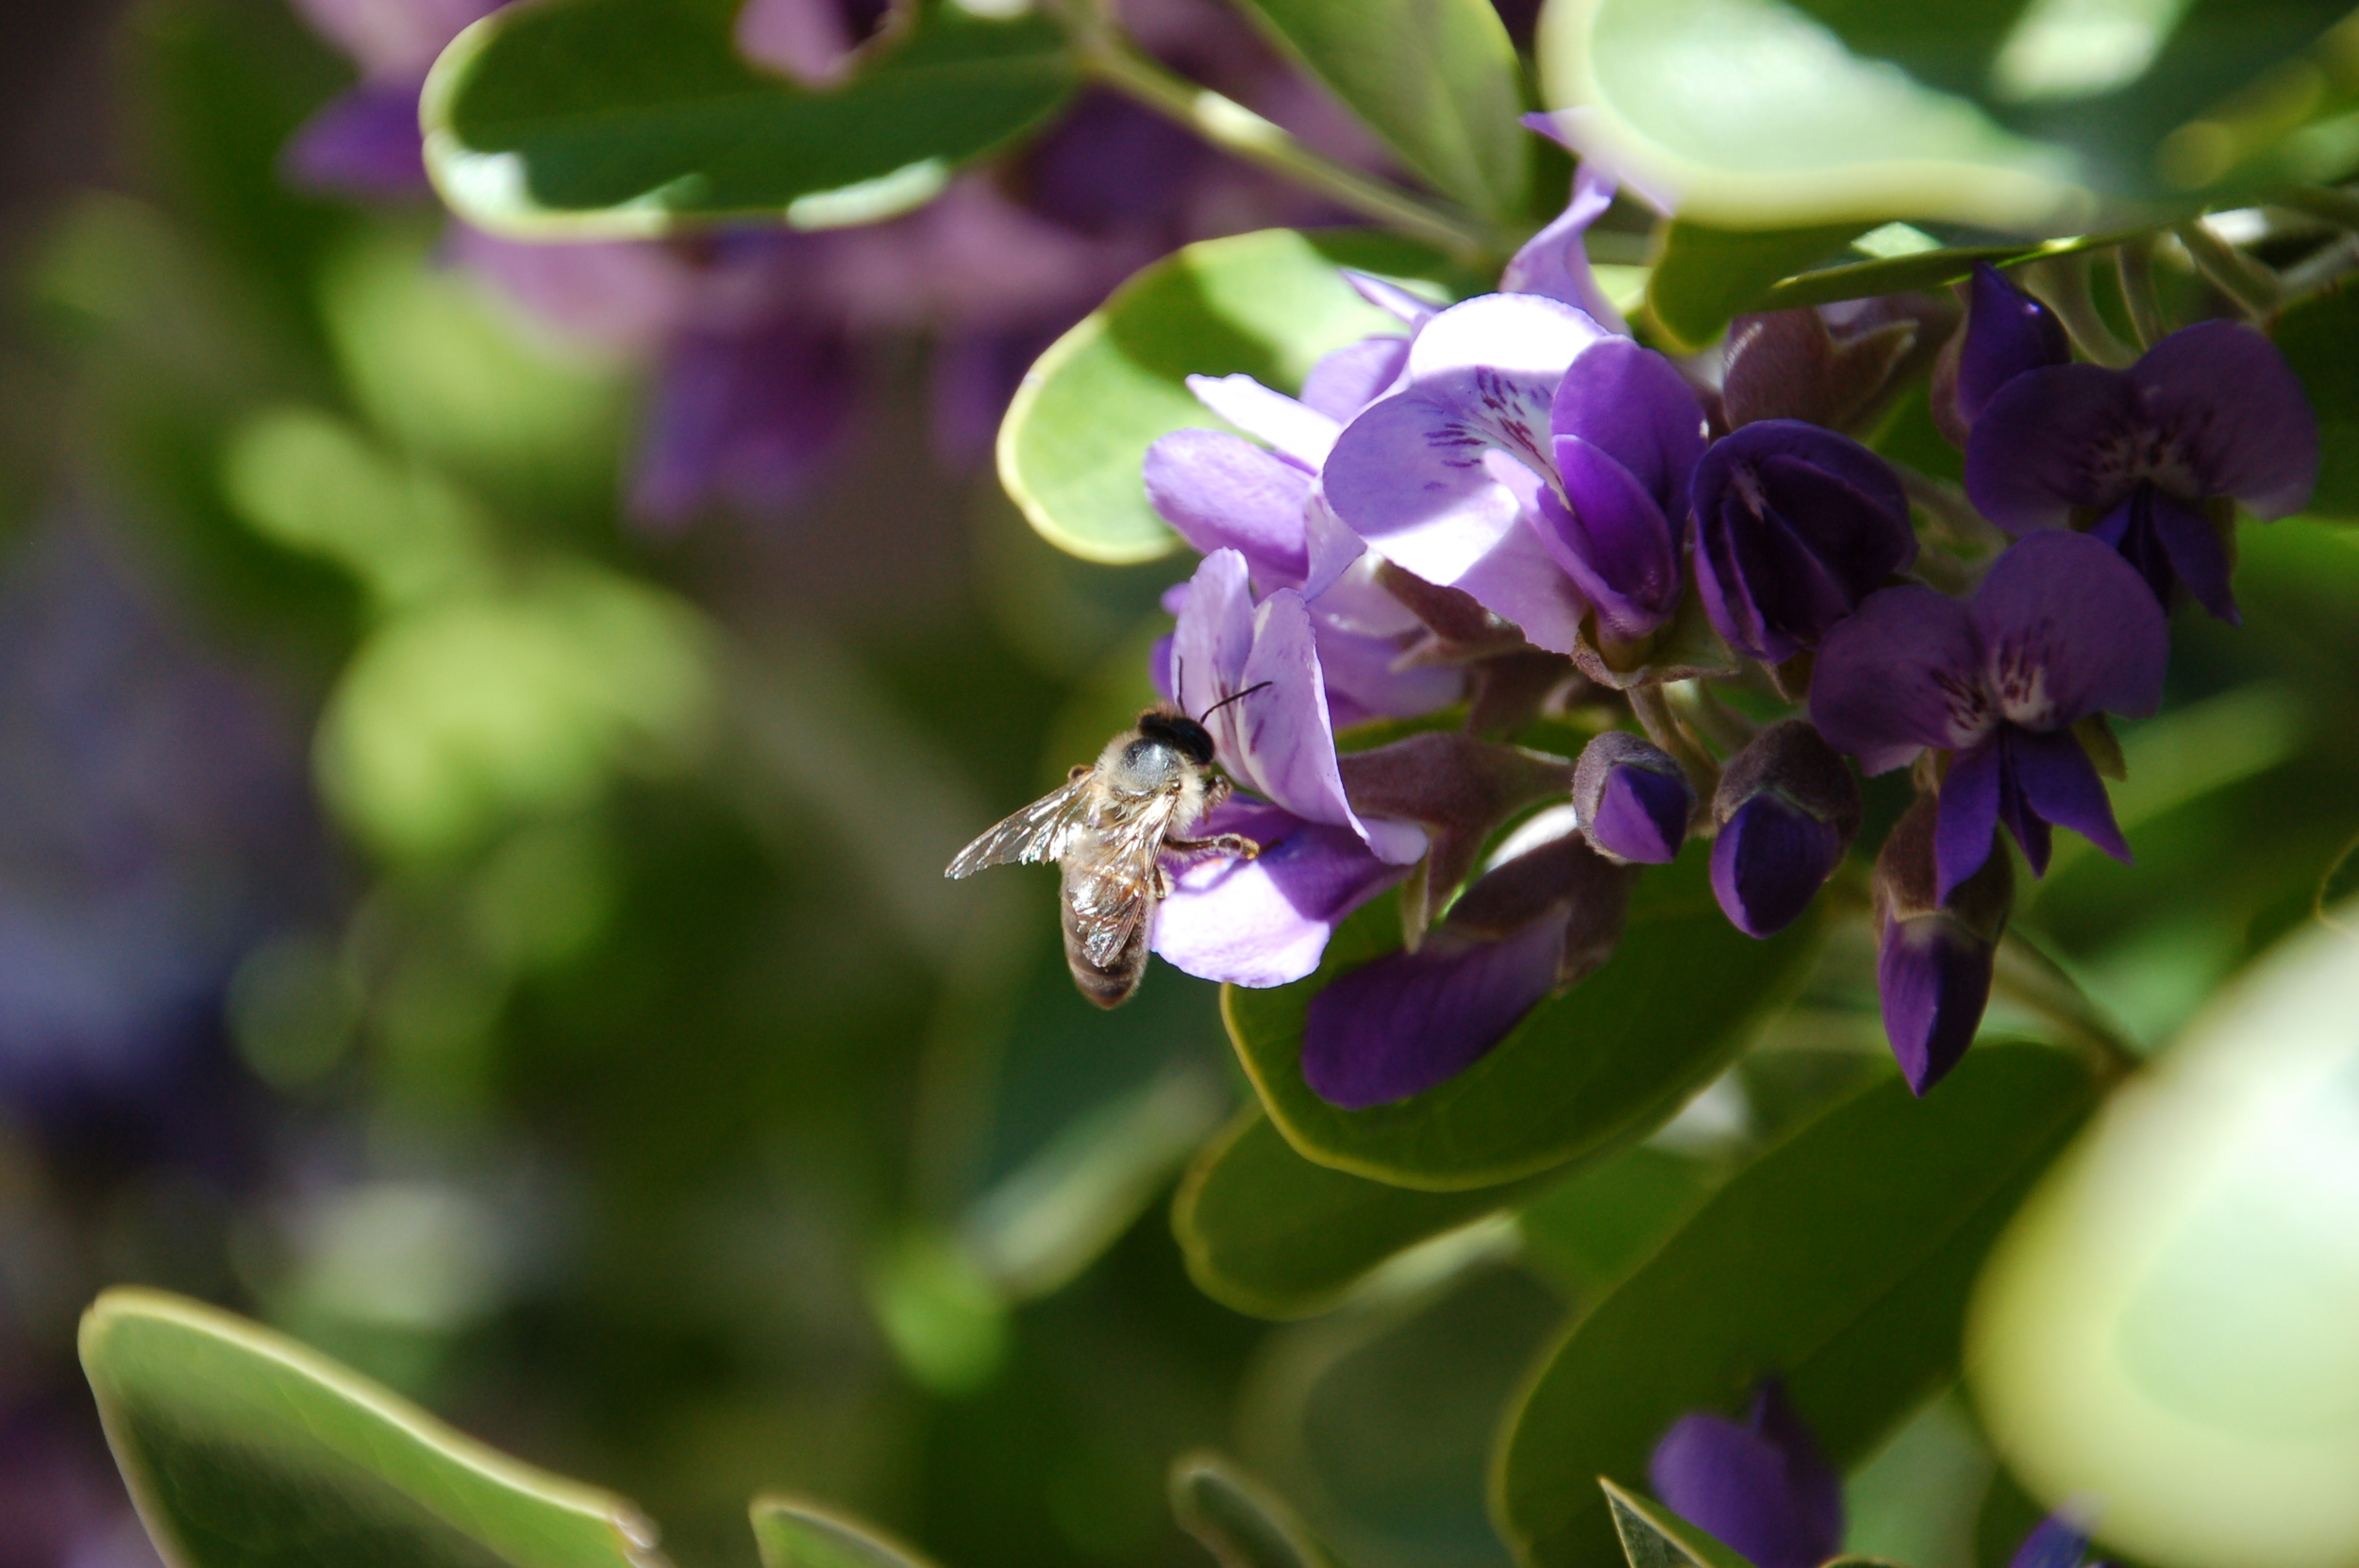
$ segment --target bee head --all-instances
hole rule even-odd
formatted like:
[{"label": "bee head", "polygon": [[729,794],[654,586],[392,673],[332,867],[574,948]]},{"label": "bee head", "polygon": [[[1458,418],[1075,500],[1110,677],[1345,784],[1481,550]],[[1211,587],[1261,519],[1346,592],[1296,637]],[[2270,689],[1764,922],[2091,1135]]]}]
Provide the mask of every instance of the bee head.
[{"label": "bee head", "polygon": [[1210,766],[1215,750],[1212,737],[1201,723],[1177,710],[1160,707],[1142,713],[1137,726],[1143,738],[1171,749],[1196,766]]}]

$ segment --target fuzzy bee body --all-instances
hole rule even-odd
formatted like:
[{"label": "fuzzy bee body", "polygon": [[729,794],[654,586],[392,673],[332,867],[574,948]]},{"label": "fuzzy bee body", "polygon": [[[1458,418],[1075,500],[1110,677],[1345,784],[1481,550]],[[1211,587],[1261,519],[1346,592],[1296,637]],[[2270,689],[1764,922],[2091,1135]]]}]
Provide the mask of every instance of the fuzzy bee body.
[{"label": "fuzzy bee body", "polygon": [[1064,785],[984,832],[950,863],[945,875],[958,879],[990,865],[1054,860],[1062,866],[1062,935],[1069,967],[1081,994],[1100,1007],[1114,1007],[1133,993],[1144,972],[1157,906],[1172,890],[1163,858],[1223,854],[1250,859],[1259,846],[1233,833],[1199,840],[1187,836],[1231,792],[1228,780],[1213,770],[1213,742],[1200,722],[1173,708],[1160,706],[1142,713],[1137,726],[1111,740],[1094,764],[1077,766]]}]

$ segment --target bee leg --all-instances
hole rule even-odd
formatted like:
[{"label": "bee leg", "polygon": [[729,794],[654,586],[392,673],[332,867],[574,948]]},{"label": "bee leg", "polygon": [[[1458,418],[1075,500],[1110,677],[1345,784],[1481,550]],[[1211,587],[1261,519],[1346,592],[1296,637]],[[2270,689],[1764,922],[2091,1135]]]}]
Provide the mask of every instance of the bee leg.
[{"label": "bee leg", "polygon": [[1175,891],[1175,884],[1168,869],[1159,861],[1155,868],[1155,876],[1154,897],[1159,901],[1169,898]]},{"label": "bee leg", "polygon": [[1190,858],[1208,858],[1219,856],[1249,860],[1258,857],[1262,847],[1256,842],[1230,832],[1203,839],[1166,839],[1163,847],[1165,854]]}]

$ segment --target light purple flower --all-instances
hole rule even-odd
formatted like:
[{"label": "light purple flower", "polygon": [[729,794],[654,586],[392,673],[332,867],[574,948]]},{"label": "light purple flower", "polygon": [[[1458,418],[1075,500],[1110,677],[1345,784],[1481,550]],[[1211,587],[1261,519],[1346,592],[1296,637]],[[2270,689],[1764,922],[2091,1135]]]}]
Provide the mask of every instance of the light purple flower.
[{"label": "light purple flower", "polygon": [[467,25],[498,8],[505,0],[293,0],[294,6],[310,25],[353,59],[371,81],[420,83],[443,49]]},{"label": "light purple flower", "polygon": [[[1612,206],[1617,188],[1614,181],[1585,161],[1577,168],[1567,209],[1523,245],[1501,273],[1501,292],[1540,294],[1578,308],[1614,332],[1628,333],[1628,325],[1596,281],[1583,241],[1588,227]],[[1547,119],[1544,115],[1526,116],[1527,125]]]},{"label": "light purple flower", "polygon": [[1698,590],[1715,628],[1734,649],[1767,663],[1780,663],[1815,644],[1864,598],[1914,560],[1917,546],[1901,484],[1881,459],[1846,436],[1795,420],[1770,419],[1748,424],[1715,443],[1696,466],[1693,484],[1697,536],[1694,559]]},{"label": "light purple flower", "polygon": [[1470,300],[1435,315],[1411,345],[1403,387],[1356,417],[1336,440],[1322,476],[1326,495],[1343,521],[1380,554],[1424,580],[1463,590],[1544,649],[1570,654],[1593,611],[1601,639],[1632,642],[1665,625],[1677,604],[1689,475],[1706,443],[1703,411],[1674,367],[1572,307],[1539,295],[1500,293]]},{"label": "light purple flower", "polygon": [[1758,1568],[1814,1568],[1841,1552],[1845,1526],[1840,1477],[1826,1459],[1810,1429],[1790,1407],[1779,1383],[1763,1384],[1744,1425],[1714,1413],[1698,1412],[1681,1417],[1657,1444],[1648,1463],[1649,1483],[1656,1496],[1681,1518],[1707,1530]]},{"label": "light purple flower", "polygon": [[1945,900],[1984,863],[1999,823],[2013,833],[2036,876],[2049,861],[2051,824],[2072,828],[2118,859],[2130,859],[2100,779],[2070,726],[2099,711],[2144,717],[2158,707],[2169,646],[2163,612],[2138,575],[2111,548],[2083,535],[2042,530],[2015,543],[1993,565],[1970,606],[1914,585],[1882,590],[1829,635],[1816,661],[1810,699],[1811,718],[1831,743],[1857,756],[1871,774],[1904,765],[1925,748],[1951,754],[1939,796],[1937,897]]},{"label": "light purple flower", "polygon": [[645,425],[629,499],[633,516],[660,531],[677,531],[717,502],[756,515],[777,511],[797,498],[849,426],[858,390],[852,348],[840,335],[787,319],[755,331],[678,334],[666,347]]},{"label": "light purple flower", "polygon": [[[1188,869],[1159,913],[1152,944],[1170,963],[1203,977],[1263,986],[1300,978],[1313,970],[1335,923],[1397,877],[1426,851],[1426,834],[1411,824],[1360,818],[1346,795],[1337,760],[1315,634],[1300,593],[1282,588],[1255,604],[1245,557],[1231,548],[1209,554],[1191,581],[1173,642],[1174,699],[1194,713],[1266,680],[1267,687],[1208,716],[1219,761],[1237,787],[1254,795],[1251,835],[1263,848],[1257,859],[1207,862]],[[1206,831],[1249,831],[1216,824]]]},{"label": "light purple flower", "polygon": [[2027,371],[2000,385],[1975,421],[1966,448],[1966,486],[1977,508],[2008,533],[2081,526],[2121,552],[2167,606],[2177,583],[2223,621],[2239,619],[2231,587],[2230,500],[2267,521],[2299,510],[2309,498],[2318,465],[2318,427],[2297,376],[2269,340],[2241,323],[2209,320],[2170,334],[2124,371],[2076,363]]}]

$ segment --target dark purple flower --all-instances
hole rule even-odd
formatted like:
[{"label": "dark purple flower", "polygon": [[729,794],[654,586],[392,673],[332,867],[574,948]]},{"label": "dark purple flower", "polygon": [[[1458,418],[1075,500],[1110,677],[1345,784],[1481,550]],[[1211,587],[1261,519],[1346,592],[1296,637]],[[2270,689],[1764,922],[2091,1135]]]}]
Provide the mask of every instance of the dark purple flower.
[{"label": "dark purple flower", "polygon": [[1863,805],[1852,772],[1807,722],[1788,719],[1768,726],[1728,763],[1715,795],[1712,811],[1717,826],[1709,870],[1716,898],[1733,925],[1756,939],[1773,935],[1797,920],[1845,857],[1861,826]]},{"label": "dark purple flower", "polygon": [[1975,422],[1966,449],[1966,486],[1978,509],[2011,534],[2063,527],[2083,527],[2122,553],[2166,606],[2177,583],[2221,620],[2238,620],[2231,582],[2233,501],[2266,521],[2298,511],[2310,495],[2318,465],[2318,428],[2300,382],[2276,347],[2251,326],[2209,320],[2172,333],[2124,371],[2076,363],[2025,372],[1999,387]]},{"label": "dark purple flower", "polygon": [[1823,1455],[1812,1432],[1790,1407],[1778,1382],[1764,1383],[1744,1424],[1706,1411],[1681,1417],[1659,1442],[1648,1462],[1649,1484],[1656,1496],[1681,1518],[1707,1530],[1758,1568],[1814,1568],[1841,1552],[1845,1526],[1840,1477]]},{"label": "dark purple flower", "polygon": [[1937,897],[1945,901],[1985,862],[1999,823],[2013,832],[2036,876],[2049,862],[2050,824],[2073,828],[2120,860],[2129,859],[2101,781],[2070,726],[2099,711],[2143,717],[2158,707],[2169,646],[2164,614],[2141,579],[2113,550],[2083,535],[2044,530],[2014,543],[1991,568],[1970,607],[1918,586],[1881,591],[1830,634],[1816,659],[1810,699],[1812,718],[1830,742],[1857,756],[1870,774],[1903,765],[1926,748],[1951,754],[1939,796]]},{"label": "dark purple flower", "polygon": [[419,82],[391,83],[366,81],[339,96],[309,119],[281,152],[281,170],[290,183],[308,190],[370,198],[423,194],[430,190],[423,158],[419,119]]},{"label": "dark purple flower", "polygon": [[1602,964],[1619,938],[1633,872],[1614,865],[1590,848],[1566,822],[1559,836],[1513,855],[1471,885],[1443,924],[1415,949],[1393,953],[1342,975],[1310,1003],[1301,1063],[1307,1084],[1322,1098],[1347,1110],[1394,1102],[1426,1091],[1466,1069],[1496,1046],[1540,1000]]},{"label": "dark purple flower", "polygon": [[1959,1061],[1977,1032],[1991,989],[1997,949],[2013,903],[2013,862],[2004,855],[1993,855],[1946,899],[1938,896],[1935,849],[1938,811],[1934,797],[1920,795],[1890,832],[1878,857],[1874,880],[1874,904],[1879,941],[1878,985],[1887,1039],[1913,1092],[1922,1095]]},{"label": "dark purple flower", "polygon": [[1581,752],[1574,778],[1573,800],[1584,835],[1597,849],[1614,859],[1659,865],[1672,861],[1686,835],[1697,805],[1695,791],[1674,758],[1640,737],[1625,730],[1607,730],[1595,737]]},{"label": "dark purple flower", "polygon": [[2010,1562],[2009,1568],[2083,1568],[2089,1542],[2085,1528],[2066,1512],[2062,1511],[2049,1515],[2031,1532]]},{"label": "dark purple flower", "polygon": [[1663,626],[1678,604],[1689,475],[1706,442],[1703,411],[1673,365],[1570,306],[1533,293],[1485,295],[1442,311],[1421,328],[1410,350],[1403,385],[1355,418],[1336,439],[1322,474],[1324,492],[1345,524],[1384,557],[1431,584],[1461,589],[1547,650],[1572,653],[1584,618],[1594,614],[1600,641],[1632,642]]},{"label": "dark purple flower", "polygon": [[2019,374],[2071,363],[2069,343],[2061,323],[2045,305],[2012,284],[1989,263],[1977,263],[1973,274],[1967,320],[1960,343],[1950,391],[1959,426],[1970,429],[1999,388]]},{"label": "dark purple flower", "polygon": [[1715,628],[1734,648],[1765,663],[1779,663],[1812,646],[1865,597],[1915,559],[1917,547],[1904,491],[1887,465],[1863,445],[1833,432],[1797,421],[1774,419],[1748,424],[1715,443],[1695,468],[1693,492],[1698,533],[1694,557],[1698,592]]},{"label": "dark purple flower", "polygon": [[775,511],[799,496],[820,464],[835,450],[853,412],[858,387],[851,349],[842,336],[783,320],[761,330],[725,333],[684,332],[670,344],[659,374],[630,497],[633,514],[659,530],[675,531],[717,502],[758,513]]}]

